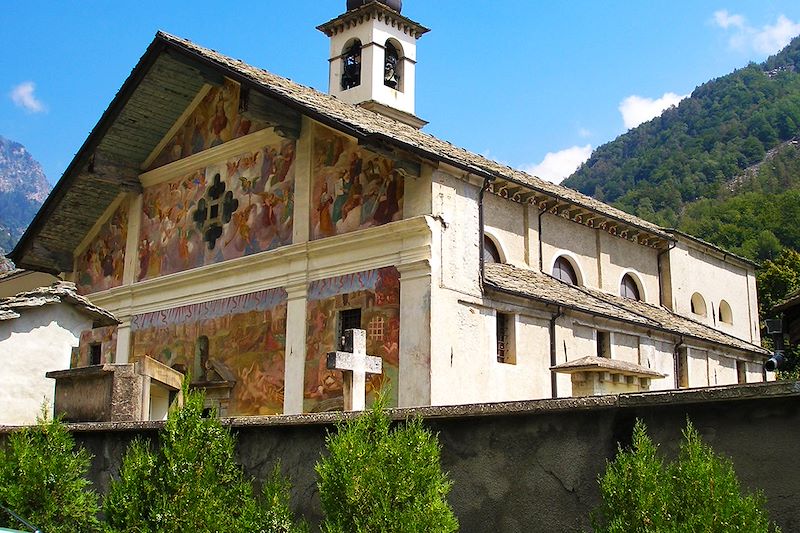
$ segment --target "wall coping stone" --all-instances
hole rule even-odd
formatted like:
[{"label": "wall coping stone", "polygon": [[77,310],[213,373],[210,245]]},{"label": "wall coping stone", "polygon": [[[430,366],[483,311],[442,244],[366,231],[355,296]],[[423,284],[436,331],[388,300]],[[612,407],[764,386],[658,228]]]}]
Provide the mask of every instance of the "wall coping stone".
[{"label": "wall coping stone", "polygon": [[[543,399],[522,401],[388,409],[388,413],[393,420],[403,420],[416,415],[424,419],[447,419],[502,416],[516,416],[590,410],[670,405],[682,405],[716,402],[784,398],[800,396],[800,381],[777,381],[773,382],[709,387],[663,391],[655,391],[572,398]],[[360,413],[327,412],[293,415],[250,416],[221,418],[222,424],[233,429],[321,425],[333,425],[340,421],[356,417]],[[164,421],[141,421],[137,422],[94,422],[65,424],[72,433],[89,432],[143,432],[160,430],[164,425]],[[0,426],[0,435],[10,433],[21,426]]]}]

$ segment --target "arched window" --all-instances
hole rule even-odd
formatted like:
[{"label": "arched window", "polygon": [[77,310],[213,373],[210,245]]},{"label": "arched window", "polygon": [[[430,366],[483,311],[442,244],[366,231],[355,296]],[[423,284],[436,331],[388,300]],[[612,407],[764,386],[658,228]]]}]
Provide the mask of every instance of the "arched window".
[{"label": "arched window", "polygon": [[569,260],[565,256],[561,256],[554,262],[552,275],[562,281],[574,285],[578,285],[578,278],[575,269]]},{"label": "arched window", "polygon": [[501,263],[502,261],[498,248],[492,240],[488,235],[484,234],[483,241],[483,259],[484,263]]},{"label": "arched window", "polygon": [[343,91],[360,85],[361,79],[361,52],[362,46],[360,40],[354,39],[350,45],[346,46],[342,56],[342,62],[341,87]]},{"label": "arched window", "polygon": [[693,293],[691,300],[691,313],[705,317],[707,313],[705,301],[703,297],[698,293]]},{"label": "arched window", "polygon": [[719,305],[718,314],[718,320],[729,325],[733,323],[732,311],[730,306],[725,300],[721,300]]},{"label": "arched window", "polygon": [[620,285],[620,295],[624,298],[635,300],[641,300],[640,292],[639,287],[634,277],[630,274],[625,274],[622,279]]},{"label": "arched window", "polygon": [[385,47],[384,76],[384,84],[389,87],[398,91],[402,90],[401,85],[401,72],[402,66],[398,49],[391,41],[387,41]]}]

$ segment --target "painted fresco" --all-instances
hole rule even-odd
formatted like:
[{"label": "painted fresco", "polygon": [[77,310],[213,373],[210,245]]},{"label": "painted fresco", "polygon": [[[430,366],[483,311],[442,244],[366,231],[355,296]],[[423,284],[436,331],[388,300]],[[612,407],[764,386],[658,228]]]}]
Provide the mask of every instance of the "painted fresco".
[{"label": "painted fresco", "polygon": [[291,243],[293,222],[295,143],[291,141],[284,141],[232,159],[223,164],[206,167],[181,178],[147,188],[143,195],[143,212],[138,249],[137,276],[138,281],[268,250]]},{"label": "painted fresco", "polygon": [[266,125],[259,121],[253,121],[240,115],[239,111],[240,97],[240,85],[227,79],[222,86],[211,88],[203,99],[192,112],[183,125],[169,141],[147,170],[156,168],[248,134],[263,129]]},{"label": "painted fresco", "polygon": [[105,290],[122,285],[128,224],[128,214],[129,202],[123,201],[106,223],[102,225],[97,235],[82,253],[76,258],[76,286],[80,294],[87,294]]},{"label": "painted fresco", "polygon": [[338,348],[338,311],[361,308],[361,328],[367,331],[367,354],[383,358],[383,375],[367,375],[368,405],[374,398],[374,393],[384,387],[389,386],[389,404],[396,407],[398,391],[400,311],[399,305],[400,285],[398,272],[393,266],[314,282],[309,285],[307,309],[307,349],[304,384],[304,411],[309,412],[342,409],[342,371],[326,370],[326,354]]},{"label": "painted fresco", "polygon": [[404,181],[390,160],[358,147],[357,143],[324,127],[317,125],[314,131],[313,168],[313,186],[311,200],[311,216],[312,240],[388,223],[402,218]]},{"label": "painted fresco", "polygon": [[260,415],[281,413],[283,409],[287,294],[284,289],[273,289],[135,316],[131,321],[133,361],[145,354],[169,366],[191,374],[193,382],[212,387],[228,373],[235,382],[230,393],[227,415]]},{"label": "painted fresco", "polygon": [[70,365],[71,368],[89,366],[90,362],[90,346],[98,343],[101,347],[101,351],[100,364],[115,363],[115,357],[118,327],[114,325],[82,331],[79,338],[79,345],[77,349],[73,349]]}]

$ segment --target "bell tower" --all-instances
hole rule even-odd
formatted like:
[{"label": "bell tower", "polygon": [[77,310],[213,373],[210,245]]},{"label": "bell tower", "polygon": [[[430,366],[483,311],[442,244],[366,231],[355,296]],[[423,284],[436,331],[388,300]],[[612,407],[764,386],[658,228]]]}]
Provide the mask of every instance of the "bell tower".
[{"label": "bell tower", "polygon": [[347,0],[347,12],[317,28],[330,38],[330,56],[329,93],[345,102],[364,107],[420,129],[426,122],[415,115],[415,86],[416,40],[429,30],[421,25],[401,15],[402,0]]}]

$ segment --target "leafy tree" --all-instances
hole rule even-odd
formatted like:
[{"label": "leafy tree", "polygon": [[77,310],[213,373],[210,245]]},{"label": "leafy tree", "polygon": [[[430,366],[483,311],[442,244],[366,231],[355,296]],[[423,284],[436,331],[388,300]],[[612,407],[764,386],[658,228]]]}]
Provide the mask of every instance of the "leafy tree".
[{"label": "leafy tree", "polygon": [[[79,533],[100,531],[100,524],[96,517],[99,512],[98,497],[89,487],[90,483],[86,477],[90,466],[91,456],[85,449],[76,447],[72,436],[58,419],[48,419],[44,409],[35,426],[26,427],[10,434],[5,446],[0,449],[0,503],[43,531],[57,533]],[[5,511],[0,510],[0,525],[18,529],[22,526]]]},{"label": "leafy tree", "polygon": [[757,280],[759,289],[760,313],[763,318],[771,316],[771,309],[781,301],[790,293],[800,288],[800,253],[788,248],[781,251],[774,260],[765,261],[757,275]]},{"label": "leafy tree", "polygon": [[458,530],[458,522],[446,500],[451,484],[439,463],[440,447],[437,437],[422,425],[421,419],[413,419],[393,429],[384,409],[384,400],[381,396],[370,410],[347,422],[340,423],[335,433],[328,434],[326,441],[329,454],[317,463],[318,485],[325,518],[322,529],[325,533],[368,533],[372,532],[395,533],[449,532]]},{"label": "leafy tree", "polygon": [[124,458],[119,479],[113,480],[104,506],[110,530],[124,532],[252,532],[287,533],[305,529],[295,524],[288,506],[288,483],[281,479],[278,470],[265,484],[262,499],[256,498],[251,480],[247,479],[234,457],[234,438],[215,416],[203,418],[204,401],[202,393],[189,392],[184,388],[184,406],[170,413],[157,448],[152,449],[142,440],[133,441]]},{"label": "leafy tree", "polygon": [[627,451],[620,448],[614,461],[608,463],[606,471],[599,479],[602,503],[592,514],[591,523],[596,532],[615,533],[676,533],[681,532],[726,533],[736,531],[751,533],[779,531],[777,527],[771,524],[764,509],[766,501],[761,493],[743,494],[731,461],[715,453],[712,448],[703,442],[693,425],[687,420],[677,461],[666,466],[658,456],[657,448],[647,434],[645,424],[637,419],[634,431],[632,447]]}]

